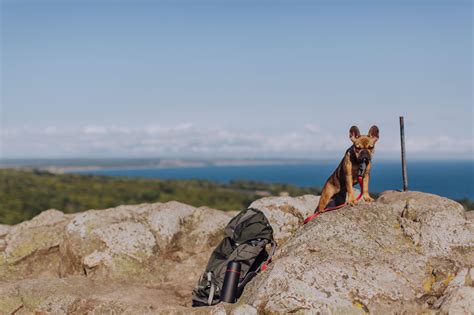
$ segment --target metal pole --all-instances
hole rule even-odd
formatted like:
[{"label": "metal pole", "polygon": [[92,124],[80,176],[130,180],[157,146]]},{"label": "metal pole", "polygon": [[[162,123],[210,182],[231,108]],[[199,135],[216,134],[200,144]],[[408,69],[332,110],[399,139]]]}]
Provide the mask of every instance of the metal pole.
[{"label": "metal pole", "polygon": [[399,117],[400,121],[400,127],[401,147],[401,151],[402,167],[403,187],[403,191],[407,191],[408,189],[408,184],[407,171],[406,162],[405,145],[404,124],[404,118],[405,117],[401,116]]}]

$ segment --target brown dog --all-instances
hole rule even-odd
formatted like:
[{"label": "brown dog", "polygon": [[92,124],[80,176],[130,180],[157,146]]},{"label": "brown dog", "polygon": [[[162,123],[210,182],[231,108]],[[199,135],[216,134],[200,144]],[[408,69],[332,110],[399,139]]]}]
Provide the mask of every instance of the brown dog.
[{"label": "brown dog", "polygon": [[370,128],[368,135],[361,135],[357,126],[352,126],[349,132],[350,140],[354,143],[346,152],[340,164],[328,179],[323,188],[317,209],[315,211],[323,212],[330,200],[333,196],[337,206],[343,204],[346,199],[346,193],[348,193],[348,204],[352,206],[357,202],[353,192],[353,185],[357,183],[359,168],[363,162],[366,166],[363,175],[363,199],[368,202],[375,201],[370,196],[368,190],[371,166],[372,166],[371,159],[374,153],[375,144],[379,137],[379,128],[375,125]]}]

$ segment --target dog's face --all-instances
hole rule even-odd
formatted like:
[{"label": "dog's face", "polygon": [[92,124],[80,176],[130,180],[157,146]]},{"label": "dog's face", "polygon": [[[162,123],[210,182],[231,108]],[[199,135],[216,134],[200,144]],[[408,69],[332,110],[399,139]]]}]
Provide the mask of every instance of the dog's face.
[{"label": "dog's face", "polygon": [[352,126],[349,131],[350,139],[354,145],[354,152],[356,157],[359,162],[366,162],[370,161],[374,153],[375,149],[375,144],[379,138],[379,131],[378,127],[374,125],[369,130],[368,135],[361,135],[359,130],[357,126]]}]

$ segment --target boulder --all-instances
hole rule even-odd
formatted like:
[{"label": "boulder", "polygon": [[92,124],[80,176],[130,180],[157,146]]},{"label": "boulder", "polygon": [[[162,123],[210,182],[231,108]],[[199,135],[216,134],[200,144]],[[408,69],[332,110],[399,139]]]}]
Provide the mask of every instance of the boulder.
[{"label": "boulder", "polygon": [[9,232],[11,228],[10,226],[6,225],[0,224],[0,252],[5,250],[7,244],[5,238]]},{"label": "boulder", "polygon": [[[199,251],[207,252],[217,244],[218,238],[216,234],[222,235],[222,230],[233,214],[203,207],[198,209],[178,202],[167,203],[147,204],[135,206],[124,206],[103,210],[92,210],[76,215],[66,226],[60,247],[60,251],[63,262],[60,272],[61,276],[84,274],[87,276],[129,279],[131,277],[148,281],[171,281],[170,276],[184,264],[193,269],[197,261],[202,262],[205,255]],[[193,271],[188,275],[195,278],[197,273]]]},{"label": "boulder", "polygon": [[165,287],[145,285],[144,284],[113,281],[97,281],[90,278],[78,276],[72,276],[67,278],[35,279],[27,279],[0,285],[0,314],[46,314],[155,314],[159,312],[169,311],[175,313],[184,312],[187,308],[182,305],[182,297],[178,295],[172,287]]},{"label": "boulder", "polygon": [[359,204],[323,214],[303,226],[303,220],[314,211],[320,197],[309,195],[294,198],[287,196],[261,198],[250,206],[262,210],[272,224],[279,247],[269,268],[249,283],[241,299],[235,304],[222,303],[212,307],[190,308],[192,291],[213,249],[223,237],[223,228],[237,212],[225,212],[205,207],[196,208],[177,202],[133,205],[66,215],[57,210],[47,210],[31,220],[12,226],[0,225],[0,313],[31,314],[74,314],[97,313],[152,314],[253,314],[262,313],[379,314],[402,313],[453,314],[474,314],[474,224],[459,203],[434,195],[416,192],[405,193],[390,191],[382,194],[376,202]]},{"label": "boulder", "polygon": [[474,226],[471,221],[466,221],[466,213],[464,207],[460,204],[452,200],[434,195],[415,191],[402,193],[394,191],[388,191],[381,194],[378,200],[379,203],[386,204],[399,213],[398,220],[404,234],[409,237],[415,246],[419,246],[425,255],[435,256],[444,251],[454,254],[453,251],[460,250],[467,246],[472,246],[473,238]]},{"label": "boulder", "polygon": [[210,253],[223,236],[223,228],[236,213],[219,211],[205,207],[197,208],[176,202],[117,207],[103,210],[91,210],[67,216],[58,210],[48,210],[29,221],[13,226],[1,225],[0,240],[5,241],[0,249],[0,313],[11,313],[19,306],[18,314],[38,311],[81,314],[87,310],[134,314],[155,312],[157,308],[178,310],[191,305],[191,292],[205,266]]},{"label": "boulder", "polygon": [[[329,314],[389,313],[393,311],[411,313],[436,311],[435,303],[444,293],[450,282],[462,268],[472,268],[474,264],[474,225],[466,219],[463,207],[455,202],[435,195],[413,192],[408,193],[386,192],[374,203],[363,204],[326,213],[302,227],[280,248],[269,270],[252,282],[244,294],[243,301],[261,311],[280,313],[307,311]],[[454,309],[468,308],[469,304],[463,299],[470,296],[471,287],[453,290],[453,297],[445,300]],[[437,305],[443,310],[443,305]]]},{"label": "boulder", "polygon": [[319,196],[309,195],[305,195],[303,196],[294,198],[286,196],[282,197],[268,197],[257,200],[252,203],[250,207],[260,210],[265,214],[273,228],[275,241],[281,246],[287,240],[301,227],[305,218],[314,213],[314,211],[319,201]]},{"label": "boulder", "polygon": [[40,277],[57,276],[60,263],[59,246],[62,240],[63,230],[70,217],[69,215],[64,215],[61,211],[50,209],[29,220],[8,228],[2,228],[0,239],[0,280],[13,279],[21,279],[31,277]]}]

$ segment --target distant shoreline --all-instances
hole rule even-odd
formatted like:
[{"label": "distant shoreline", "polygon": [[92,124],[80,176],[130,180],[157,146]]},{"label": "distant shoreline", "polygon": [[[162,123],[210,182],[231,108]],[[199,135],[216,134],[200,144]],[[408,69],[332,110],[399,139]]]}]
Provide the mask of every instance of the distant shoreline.
[{"label": "distant shoreline", "polygon": [[[50,159],[0,159],[0,169],[10,169],[37,170],[46,171],[57,174],[92,171],[109,170],[128,170],[151,169],[190,168],[215,167],[238,166],[264,166],[287,165],[307,165],[324,164],[337,165],[339,159],[332,158],[310,159],[297,158],[293,159],[262,158],[238,159],[191,159],[169,158],[100,158],[96,159],[90,158],[70,158],[60,159],[52,158]],[[440,160],[410,159],[408,164],[423,162],[444,162],[448,160]],[[401,163],[397,160],[389,159],[377,159],[377,162],[392,163]],[[456,160],[457,162],[462,161],[472,161],[470,160]]]},{"label": "distant shoreline", "polygon": [[[280,159],[227,159],[205,160],[164,159],[158,160],[101,160],[101,164],[89,163],[91,164],[76,165],[86,163],[90,160],[81,160],[60,160],[54,161],[50,160],[22,161],[15,161],[13,160],[9,163],[2,163],[0,160],[0,168],[13,169],[21,169],[32,170],[36,169],[57,174],[86,171],[108,170],[156,169],[181,168],[189,168],[229,166],[260,166],[283,165],[304,165],[324,162],[327,160],[320,160]],[[72,165],[61,165],[66,162]],[[107,161],[109,161],[110,165],[107,165]]]},{"label": "distant shoreline", "polygon": [[[314,160],[304,159],[216,159],[212,160],[184,159],[70,159],[60,160],[52,159],[36,160],[18,160],[0,161],[0,168],[14,169],[32,171],[43,171],[55,174],[78,174],[121,177],[167,179],[198,179],[224,183],[228,183],[237,180],[257,181],[271,183],[286,183],[301,187],[322,186],[337,165],[339,161],[335,159]],[[410,160],[408,164],[409,182],[409,189],[428,192],[436,194],[457,200],[474,200],[473,188],[474,168],[474,161],[422,160]],[[401,188],[401,166],[398,160],[382,160],[376,159],[374,163],[371,184],[372,191],[382,191]],[[443,181],[435,180],[443,177]]]},{"label": "distant shoreline", "polygon": [[[32,172],[38,175],[53,174],[59,176],[70,174],[83,175],[87,178],[102,178],[106,180],[116,177],[135,179],[153,179],[162,181],[173,180],[177,181],[200,180],[219,185],[227,185],[238,182],[261,183],[265,185],[292,185],[303,189],[322,186],[330,173],[334,170],[337,161],[253,160],[211,161],[199,161],[199,163],[185,163],[165,160],[160,163],[135,165],[131,164],[126,165],[118,163],[109,166],[103,165],[63,165],[59,166],[41,165],[9,165],[5,169]],[[471,210],[474,202],[472,173],[474,162],[452,163],[452,161],[418,161],[409,164],[409,189],[413,191],[421,191],[431,193],[459,201]],[[375,193],[390,190],[401,189],[401,175],[399,161],[378,161],[374,165],[371,184],[371,192]],[[439,179],[444,177],[445,181],[434,180],[435,170]],[[446,181],[451,184],[445,186]]]}]

